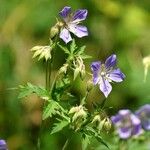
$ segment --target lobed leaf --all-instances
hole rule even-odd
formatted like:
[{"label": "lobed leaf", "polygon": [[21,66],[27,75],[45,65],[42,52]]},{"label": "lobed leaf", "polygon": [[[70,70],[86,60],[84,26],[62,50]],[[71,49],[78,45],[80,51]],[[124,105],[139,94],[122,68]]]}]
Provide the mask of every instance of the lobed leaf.
[{"label": "lobed leaf", "polygon": [[54,126],[51,132],[51,134],[53,134],[60,131],[65,127],[69,125],[67,124],[71,123],[67,120],[59,120],[59,122],[54,124]]},{"label": "lobed leaf", "polygon": [[57,112],[59,109],[58,103],[55,101],[51,100],[44,110],[42,117],[44,121],[46,119],[49,117],[53,117],[51,116],[57,114]]},{"label": "lobed leaf", "polygon": [[24,86],[20,85],[19,88],[20,92],[18,96],[18,98],[23,98],[29,96],[29,95],[34,93],[38,95],[40,98],[48,100],[49,98],[49,94],[47,90],[45,88],[33,85],[30,83],[26,83],[28,84]]}]

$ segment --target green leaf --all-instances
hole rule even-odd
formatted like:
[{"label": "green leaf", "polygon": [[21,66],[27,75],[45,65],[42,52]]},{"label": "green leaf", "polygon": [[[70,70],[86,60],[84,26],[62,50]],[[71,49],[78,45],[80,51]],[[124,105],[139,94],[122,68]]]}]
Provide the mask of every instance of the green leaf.
[{"label": "green leaf", "polygon": [[42,118],[43,118],[43,120],[47,119],[49,117],[53,117],[51,116],[57,114],[57,112],[60,108],[57,102],[52,100],[51,100],[44,110]]},{"label": "green leaf", "polygon": [[65,120],[59,120],[59,122],[54,124],[54,126],[51,132],[51,134],[53,134],[60,131],[69,124],[69,121]]},{"label": "green leaf", "polygon": [[83,46],[81,47],[77,49],[76,48],[75,54],[82,55],[83,54],[86,47],[87,46]]},{"label": "green leaf", "polygon": [[110,149],[106,142],[105,142],[96,130],[91,127],[87,126],[89,127],[86,127],[86,131],[88,131],[86,133],[95,137],[97,140],[98,141],[104,145],[109,149]]},{"label": "green leaf", "polygon": [[43,120],[47,119],[48,117],[52,117],[52,115],[58,114],[60,116],[66,119],[66,120],[70,120],[69,119],[65,114],[67,113],[67,110],[66,110],[57,102],[53,100],[50,100],[48,105],[44,108],[43,115],[42,116]]},{"label": "green leaf", "polygon": [[61,45],[58,43],[57,44],[66,54],[70,54],[70,51],[67,49],[68,48]]},{"label": "green leaf", "polygon": [[90,144],[90,138],[92,137],[87,134],[83,134],[82,137],[82,150],[86,150],[89,144]]},{"label": "green leaf", "polygon": [[70,51],[72,55],[77,48],[76,44],[74,39],[73,38],[71,45],[70,46]]},{"label": "green leaf", "polygon": [[23,98],[30,95],[31,94],[35,93],[36,94],[41,98],[47,100],[49,99],[49,94],[47,90],[45,88],[33,85],[30,83],[26,83],[28,84],[24,86],[20,85],[19,88],[20,92],[18,96],[18,98]]},{"label": "green leaf", "polygon": [[88,55],[83,54],[82,56],[81,54],[81,58],[84,59],[89,59],[93,57]]}]

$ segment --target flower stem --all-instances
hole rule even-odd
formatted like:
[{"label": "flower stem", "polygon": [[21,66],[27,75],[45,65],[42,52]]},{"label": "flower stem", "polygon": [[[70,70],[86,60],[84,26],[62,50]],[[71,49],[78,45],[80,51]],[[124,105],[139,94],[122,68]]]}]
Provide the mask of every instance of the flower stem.
[{"label": "flower stem", "polygon": [[67,148],[69,141],[69,140],[68,138],[63,146],[62,150],[65,150]]}]

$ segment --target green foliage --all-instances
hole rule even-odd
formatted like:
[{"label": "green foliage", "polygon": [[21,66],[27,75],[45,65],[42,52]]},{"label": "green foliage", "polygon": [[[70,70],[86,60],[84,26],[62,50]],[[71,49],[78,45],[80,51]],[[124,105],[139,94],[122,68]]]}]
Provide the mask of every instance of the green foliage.
[{"label": "green foliage", "polygon": [[65,46],[63,46],[58,43],[57,42],[58,45],[68,56],[67,60],[69,61],[73,61],[75,58],[80,57],[83,59],[87,59],[92,57],[91,56],[84,54],[84,49],[85,51],[86,46],[78,47],[76,44],[74,38],[71,44],[70,43],[70,48],[69,49]]},{"label": "green foliage", "polygon": [[59,104],[55,101],[52,100],[48,102],[50,103],[44,108],[43,117],[42,115],[43,120],[47,119],[48,117],[52,117],[52,115],[54,115],[58,113],[60,109]]},{"label": "green foliage", "polygon": [[52,129],[51,134],[53,134],[60,131],[65,127],[69,125],[70,122],[69,121],[64,119],[65,120],[57,120],[60,122],[54,123],[54,125]]},{"label": "green foliage", "polygon": [[52,94],[52,98],[57,101],[60,101],[61,97],[65,94],[66,94],[66,90],[70,87],[70,81],[68,77],[65,77],[61,79],[58,79],[54,86],[54,87],[51,94]]},{"label": "green foliage", "polygon": [[53,100],[50,100],[48,104],[44,109],[43,116],[43,118],[42,116],[43,120],[48,119],[46,118],[51,117],[56,114],[60,115],[62,117],[66,118],[66,115],[65,115],[67,112],[59,103]]},{"label": "green foliage", "polygon": [[86,150],[89,144],[90,144],[91,136],[87,134],[83,134],[82,137],[82,150]]},{"label": "green foliage", "polygon": [[23,98],[29,96],[31,94],[35,93],[36,94],[41,98],[47,100],[49,100],[50,96],[49,98],[49,93],[48,92],[45,88],[36,86],[31,84],[32,83],[26,83],[28,84],[24,86],[22,85],[19,86],[19,92],[20,90],[18,97],[19,98]]},{"label": "green foliage", "polygon": [[104,145],[109,149],[109,147],[106,142],[105,142],[101,136],[98,131],[97,131],[91,127],[90,126],[86,126],[86,128],[84,130],[85,135],[87,136],[91,136],[96,138],[98,142],[102,143]]}]

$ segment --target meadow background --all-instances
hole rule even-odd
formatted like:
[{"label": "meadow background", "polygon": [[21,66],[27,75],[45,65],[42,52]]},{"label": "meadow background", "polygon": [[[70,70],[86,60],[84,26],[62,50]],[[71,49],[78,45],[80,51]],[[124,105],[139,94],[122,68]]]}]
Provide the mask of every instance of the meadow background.
[{"label": "meadow background", "polygon": [[[113,90],[107,100],[107,107],[114,107],[108,111],[108,115],[113,115],[120,109],[128,108],[134,111],[135,110],[144,104],[150,103],[150,71],[148,74],[146,82],[144,82],[144,68],[142,62],[143,57],[150,55],[150,0],[75,0],[1,0],[0,3],[0,138],[4,139],[8,142],[9,150],[32,150],[36,149],[37,135],[38,137],[41,120],[43,101],[38,98],[37,96],[33,95],[23,100],[17,99],[18,91],[14,89],[19,85],[28,82],[38,85],[45,86],[45,68],[42,62],[37,62],[32,59],[32,55],[29,49],[36,45],[45,45],[49,43],[49,35],[50,27],[54,25],[59,12],[64,6],[71,6],[73,10],[81,8],[88,9],[88,16],[84,23],[88,28],[89,32],[89,36],[81,39],[77,39],[79,45],[87,45],[86,52],[88,55],[92,55],[92,59],[86,60],[86,69],[90,71],[90,63],[94,60],[103,60],[113,53],[117,54],[118,61],[118,65],[126,76],[125,81],[119,84],[113,84]],[[47,125],[42,137],[43,146],[42,150],[60,150],[65,141],[65,137],[66,133],[50,135],[50,127]],[[89,107],[93,101],[101,101],[104,97],[97,87],[93,89],[88,99]],[[65,57],[61,50],[57,50],[57,57],[55,60],[55,65],[53,69],[53,73],[63,64]],[[77,79],[73,87],[74,93],[78,95],[82,95],[84,91],[82,86],[83,82],[86,87],[86,81],[82,81]],[[80,149],[80,139],[76,136],[67,149]],[[109,132],[106,137],[106,141],[110,139],[111,136]],[[97,143],[97,150],[99,149],[99,144]]]}]

